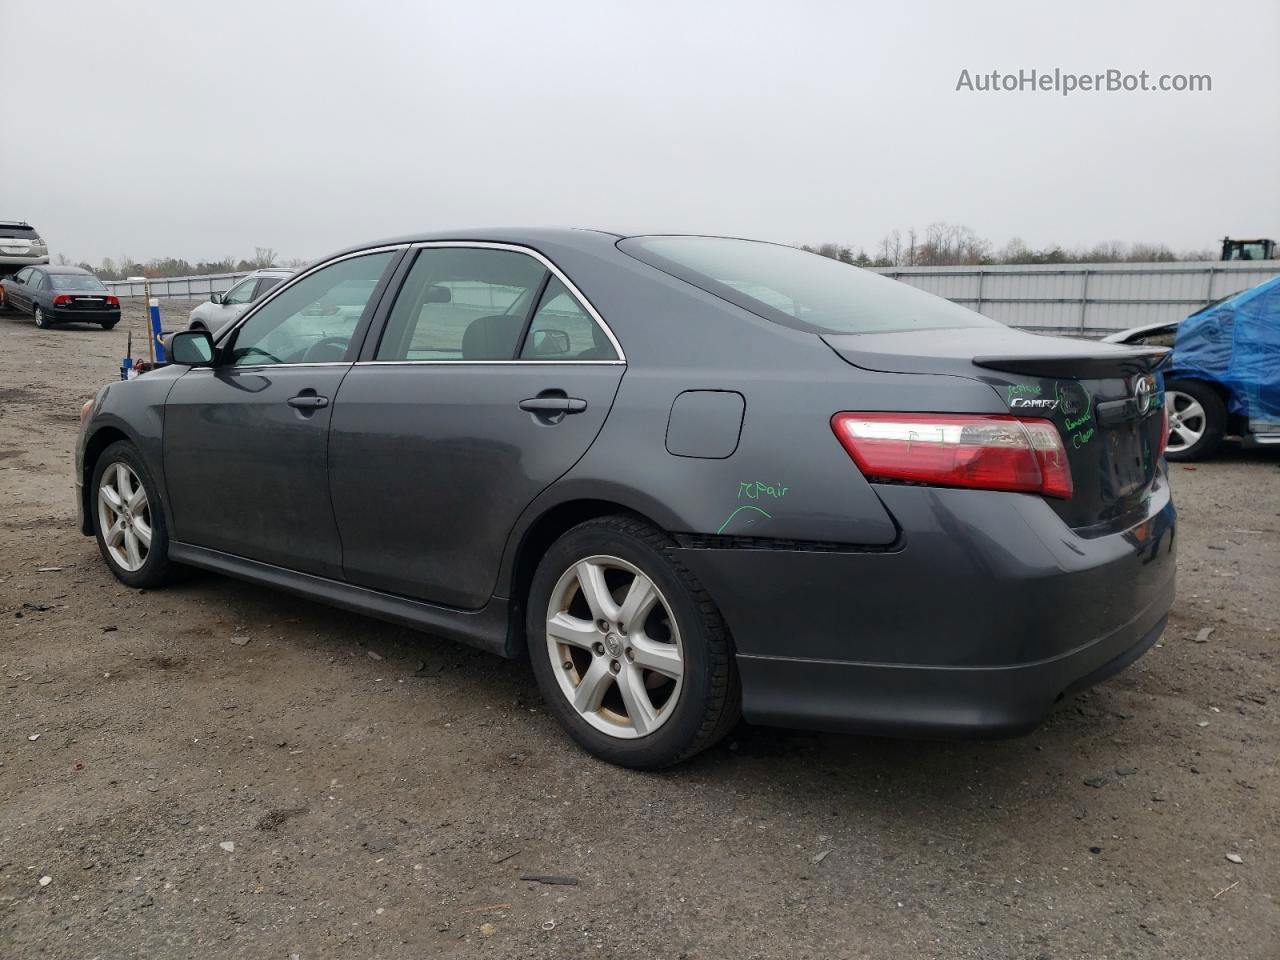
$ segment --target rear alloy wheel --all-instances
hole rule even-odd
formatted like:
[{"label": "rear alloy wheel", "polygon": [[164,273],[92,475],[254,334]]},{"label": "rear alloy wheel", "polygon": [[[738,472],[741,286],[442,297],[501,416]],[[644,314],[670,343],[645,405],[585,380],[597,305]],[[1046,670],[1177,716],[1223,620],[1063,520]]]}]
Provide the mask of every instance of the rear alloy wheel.
[{"label": "rear alloy wheel", "polygon": [[102,556],[117,579],[132,587],[149,587],[161,585],[172,578],[175,569],[168,559],[168,539],[163,514],[155,494],[155,487],[140,456],[130,443],[119,441],[109,446],[100,457],[94,469],[92,511],[96,536]]},{"label": "rear alloy wheel", "polygon": [[562,692],[581,717],[596,729],[616,738],[639,738],[654,732],[669,720],[679,699],[683,672],[683,641],[667,602],[653,582],[640,569],[620,558],[598,555],[581,560],[562,575],[553,590],[546,621],[546,645]]},{"label": "rear alloy wheel", "polygon": [[37,304],[33,310],[33,319],[36,327],[43,329],[49,328],[49,323],[41,307]]},{"label": "rear alloy wheel", "polygon": [[1169,432],[1166,451],[1168,459],[1176,461],[1189,461],[1210,457],[1218,449],[1225,431],[1226,411],[1221,398],[1213,388],[1199,381],[1170,379],[1165,384],[1165,400],[1169,423]]},{"label": "rear alloy wheel", "polygon": [[530,590],[527,631],[534,671],[549,708],[578,744],[600,758],[631,768],[654,769],[673,764],[715,743],[732,727],[740,711],[740,696],[732,650],[722,618],[697,580],[670,557],[671,540],[646,522],[626,517],[608,517],[586,522],[570,530],[548,550],[535,575]]}]

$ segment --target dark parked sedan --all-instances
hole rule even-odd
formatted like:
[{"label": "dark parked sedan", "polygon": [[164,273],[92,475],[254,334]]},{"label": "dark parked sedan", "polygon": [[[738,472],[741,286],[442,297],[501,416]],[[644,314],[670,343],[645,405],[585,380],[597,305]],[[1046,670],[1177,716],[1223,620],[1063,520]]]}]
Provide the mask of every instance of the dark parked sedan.
[{"label": "dark parked sedan", "polygon": [[282,284],[215,339],[194,330],[173,335],[170,366],[105,388],[85,408],[76,468],[82,524],[117,578],[134,588],[159,585],[180,565],[203,567],[443,635],[512,658],[527,652],[549,708],[578,743],[596,755],[636,768],[671,764],[715,742],[736,720],[877,733],[1000,735],[1032,729],[1062,695],[1104,679],[1139,657],[1161,634],[1173,598],[1175,517],[1165,474],[1159,350],[1023,334],[895,281],[785,246],[722,238],[546,230],[417,237],[342,252]]},{"label": "dark parked sedan", "polygon": [[83,322],[98,324],[109,330],[120,321],[120,306],[118,298],[108,292],[104,284],[92,273],[79,267],[42,265],[25,268],[0,282],[4,308],[31,314],[37,327],[46,328],[56,323]]}]

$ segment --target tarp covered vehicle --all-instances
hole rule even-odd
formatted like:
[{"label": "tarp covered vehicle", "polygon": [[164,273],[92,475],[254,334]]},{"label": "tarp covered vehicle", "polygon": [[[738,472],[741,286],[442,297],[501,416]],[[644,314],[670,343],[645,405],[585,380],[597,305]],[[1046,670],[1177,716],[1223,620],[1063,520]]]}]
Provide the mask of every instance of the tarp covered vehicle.
[{"label": "tarp covered vehicle", "polygon": [[1170,425],[1168,457],[1174,460],[1193,460],[1211,456],[1226,433],[1239,434],[1246,445],[1280,444],[1280,277],[1276,277],[1187,317],[1177,327],[1172,360],[1166,370],[1166,396]]}]

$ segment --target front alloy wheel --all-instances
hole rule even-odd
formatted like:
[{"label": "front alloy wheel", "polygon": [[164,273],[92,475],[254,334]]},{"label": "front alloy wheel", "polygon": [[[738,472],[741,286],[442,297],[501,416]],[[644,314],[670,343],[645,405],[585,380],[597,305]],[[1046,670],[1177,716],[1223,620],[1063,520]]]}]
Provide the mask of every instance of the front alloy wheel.
[{"label": "front alloy wheel", "polygon": [[100,552],[114,576],[129,587],[144,588],[159,586],[172,580],[178,571],[168,558],[168,537],[164,514],[154,482],[139,452],[128,441],[117,441],[106,448],[96,461],[88,489],[91,499],[86,505],[90,512]]},{"label": "front alloy wheel", "polygon": [[119,460],[101,476],[97,494],[98,519],[105,546],[112,559],[126,572],[137,572],[144,565],[152,543],[151,511],[145,488],[130,466]]},{"label": "front alloy wheel", "polygon": [[679,700],[684,669],[682,639],[667,602],[653,581],[634,565],[617,557],[597,555],[581,560],[563,573],[553,590],[546,618],[546,644],[561,690],[575,711],[594,728],[615,738],[647,737],[667,722]]}]

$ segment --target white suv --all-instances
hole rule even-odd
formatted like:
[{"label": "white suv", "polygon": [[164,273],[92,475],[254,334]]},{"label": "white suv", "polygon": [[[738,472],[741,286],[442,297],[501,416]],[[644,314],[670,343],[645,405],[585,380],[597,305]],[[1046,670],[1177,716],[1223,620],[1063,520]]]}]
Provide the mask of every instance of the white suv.
[{"label": "white suv", "polygon": [[22,221],[0,221],[0,275],[12,274],[22,267],[49,264],[49,255],[47,245],[34,228]]},{"label": "white suv", "polygon": [[224,327],[244,314],[252,303],[278,284],[293,275],[291,270],[271,268],[255,271],[224,293],[213,293],[207,302],[201,304],[190,313],[189,329],[203,329],[215,335]]}]

